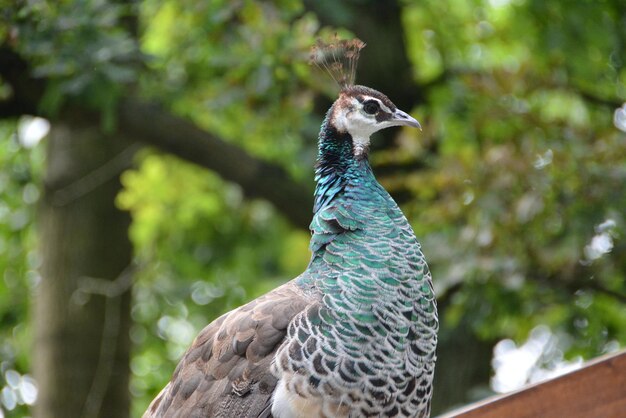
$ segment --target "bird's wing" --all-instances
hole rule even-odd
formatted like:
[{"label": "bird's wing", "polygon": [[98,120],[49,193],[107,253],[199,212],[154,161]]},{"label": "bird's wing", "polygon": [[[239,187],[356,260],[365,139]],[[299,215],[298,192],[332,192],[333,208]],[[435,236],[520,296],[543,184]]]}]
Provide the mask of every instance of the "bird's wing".
[{"label": "bird's wing", "polygon": [[276,350],[285,337],[288,325],[294,317],[314,301],[295,285],[293,280],[270,292],[222,316],[204,328],[197,337],[178,365],[170,382],[153,401],[146,412],[143,418],[171,417],[270,417],[271,399],[277,380],[269,370]]}]

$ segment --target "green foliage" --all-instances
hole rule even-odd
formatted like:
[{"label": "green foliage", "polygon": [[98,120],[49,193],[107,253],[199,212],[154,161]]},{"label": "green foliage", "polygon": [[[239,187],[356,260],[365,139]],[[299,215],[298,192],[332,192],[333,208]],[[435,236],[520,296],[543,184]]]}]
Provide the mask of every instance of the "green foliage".
[{"label": "green foliage", "polygon": [[102,113],[103,126],[110,131],[113,127],[116,102],[126,87],[137,80],[137,65],[144,59],[124,19],[131,16],[133,11],[131,6],[105,0],[53,1],[26,2],[20,7],[8,7],[6,13],[12,13],[9,30],[18,51],[32,64],[32,76],[49,79],[40,105],[45,114],[56,115],[65,101],[73,99]]},{"label": "green foliage", "polygon": [[310,14],[301,15],[302,7],[299,1],[284,1],[277,4],[250,1],[238,2],[202,2],[146,1],[142,8],[142,17],[146,25],[142,40],[145,50],[155,58],[151,64],[154,71],[143,79],[143,91],[150,95],[170,97],[172,107],[179,113],[191,118],[202,127],[246,148],[254,154],[283,163],[293,174],[301,177],[310,171],[310,154],[303,155],[301,133],[312,139],[316,137],[320,125],[311,123],[313,91],[310,87],[310,69],[307,63],[309,50],[319,26],[315,17]]},{"label": "green foliage", "polygon": [[0,175],[0,390],[4,403],[0,407],[0,415],[3,415],[3,406],[8,407],[6,402],[18,404],[13,412],[25,414],[27,409],[22,405],[32,403],[32,399],[24,398],[22,388],[23,382],[28,382],[30,378],[26,375],[30,369],[29,347],[32,341],[31,330],[28,324],[28,301],[32,296],[32,290],[40,279],[37,270],[39,261],[34,249],[36,241],[32,224],[39,193],[40,170],[42,165],[42,150],[38,148],[27,150],[18,141],[15,122],[1,121],[0,126]]},{"label": "green foliage", "polygon": [[448,2],[422,2],[408,5],[405,14],[406,28],[420,27],[420,31],[407,31],[418,78],[428,86],[429,99],[425,107],[427,136],[438,138],[441,152],[432,169],[404,178],[403,186],[413,191],[417,198],[408,206],[429,257],[440,293],[461,283],[463,288],[455,295],[443,323],[450,327],[469,314],[476,333],[488,339],[512,336],[521,341],[536,324],[543,323],[572,338],[564,344],[570,355],[580,354],[588,358],[625,343],[623,325],[626,321],[623,244],[617,245],[625,231],[626,182],[626,143],[623,135],[612,126],[613,106],[605,104],[625,96],[623,56],[626,33],[620,23],[625,11],[622,3],[610,2],[599,8],[595,2],[464,2],[452,0]]}]

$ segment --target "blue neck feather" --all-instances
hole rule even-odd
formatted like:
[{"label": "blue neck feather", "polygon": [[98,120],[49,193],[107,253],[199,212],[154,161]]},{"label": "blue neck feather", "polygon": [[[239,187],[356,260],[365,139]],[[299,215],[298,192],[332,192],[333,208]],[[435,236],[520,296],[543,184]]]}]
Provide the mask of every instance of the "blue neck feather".
[{"label": "blue neck feather", "polygon": [[331,107],[322,125],[319,137],[319,150],[315,173],[316,188],[314,195],[314,203],[313,212],[316,213],[330,202],[343,191],[348,183],[376,183],[375,179],[366,154],[355,156],[353,149],[353,142],[350,133],[340,133],[330,122]]},{"label": "blue neck feather", "polygon": [[319,149],[318,158],[315,170],[315,175],[316,187],[314,197],[314,205],[313,212],[316,213],[335,197],[339,193],[344,189],[349,177],[348,173],[354,166],[356,161],[353,154],[353,150],[352,139],[349,133],[341,133],[329,123],[329,116],[332,110],[331,108],[322,124],[319,136]]}]

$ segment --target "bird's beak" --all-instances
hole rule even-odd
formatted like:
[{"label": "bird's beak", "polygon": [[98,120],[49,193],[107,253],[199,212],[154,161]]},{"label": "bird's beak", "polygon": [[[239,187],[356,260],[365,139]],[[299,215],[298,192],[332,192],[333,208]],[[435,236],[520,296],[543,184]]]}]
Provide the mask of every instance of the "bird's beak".
[{"label": "bird's beak", "polygon": [[393,125],[400,126],[407,126],[419,128],[420,130],[422,129],[420,124],[417,120],[406,113],[398,109],[396,109],[392,116],[391,120]]}]

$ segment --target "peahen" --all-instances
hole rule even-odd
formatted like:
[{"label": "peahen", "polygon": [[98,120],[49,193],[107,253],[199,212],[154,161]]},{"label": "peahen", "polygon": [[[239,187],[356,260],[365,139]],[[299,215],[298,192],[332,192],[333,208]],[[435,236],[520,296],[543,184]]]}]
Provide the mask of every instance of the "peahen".
[{"label": "peahen", "polygon": [[312,257],[307,269],[301,275],[276,289],[218,318],[201,331],[177,367],[170,382],[152,402],[143,417],[273,417],[277,418],[320,417],[429,417],[438,324],[435,298],[429,270],[412,229],[398,206],[375,178],[368,162],[370,135],[379,130],[394,126],[420,127],[418,121],[400,110],[383,94],[373,89],[353,84],[356,63],[363,43],[356,39],[316,46],[314,60],[331,74],[342,88],[321,126],[318,159],[315,172],[316,184],[310,246]]}]

